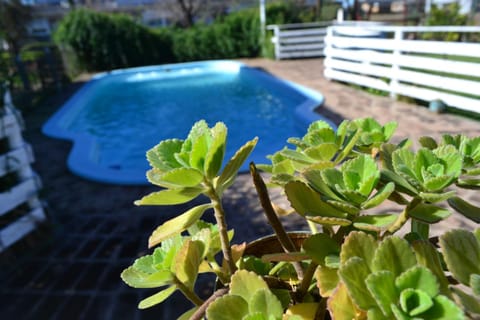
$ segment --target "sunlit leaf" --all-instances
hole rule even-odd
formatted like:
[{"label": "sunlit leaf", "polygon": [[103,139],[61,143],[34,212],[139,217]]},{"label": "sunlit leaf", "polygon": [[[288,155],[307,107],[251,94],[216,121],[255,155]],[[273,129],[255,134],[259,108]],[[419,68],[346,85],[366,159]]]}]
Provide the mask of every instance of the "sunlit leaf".
[{"label": "sunlit leaf", "polygon": [[419,193],[419,197],[427,202],[432,203],[440,202],[445,201],[455,196],[456,192],[454,191],[448,191],[450,192],[438,193],[427,193],[421,192]]},{"label": "sunlit leaf", "polygon": [[248,308],[248,304],[242,297],[235,295],[226,295],[217,299],[210,304],[206,311],[207,318],[214,320],[242,320],[249,312]]},{"label": "sunlit leaf", "polygon": [[146,152],[147,159],[151,167],[156,168],[162,171],[167,171],[180,166],[179,162],[175,159],[174,154],[180,151],[182,147],[183,141],[178,139],[168,139],[162,141],[157,145]]},{"label": "sunlit leaf", "polygon": [[336,209],[322,200],[319,195],[305,184],[299,181],[291,181],[285,187],[285,192],[293,208],[301,215],[311,215],[329,217],[343,218],[347,216],[347,214]]},{"label": "sunlit leaf", "polygon": [[281,319],[283,312],[283,308],[280,301],[277,298],[269,289],[260,289],[255,291],[252,291],[250,300],[248,301],[250,313],[259,312],[263,314],[266,318],[270,317],[274,317],[276,319]]},{"label": "sunlit leaf", "polygon": [[340,283],[337,288],[327,301],[328,310],[333,317],[333,319],[357,319],[357,309],[355,305],[349,295],[349,293],[346,287],[343,283]]},{"label": "sunlit leaf", "polygon": [[389,182],[384,186],[373,196],[362,204],[362,209],[367,209],[375,207],[379,205],[384,201],[390,197],[395,188],[395,184],[393,182]]},{"label": "sunlit leaf", "polygon": [[219,122],[211,129],[212,137],[212,141],[208,151],[205,158],[205,164],[204,171],[207,177],[211,179],[216,176],[221,168],[225,152],[226,145],[227,131],[225,124]]},{"label": "sunlit leaf", "polygon": [[176,286],[171,286],[149,297],[144,299],[139,303],[138,308],[141,309],[145,309],[153,306],[158,304],[162,302],[172,295],[175,291],[177,289]]},{"label": "sunlit leaf", "polygon": [[195,169],[191,168],[179,168],[168,171],[161,176],[161,180],[168,186],[176,188],[183,187],[195,187],[199,185],[203,180],[203,174],[199,171]]},{"label": "sunlit leaf", "polygon": [[320,266],[316,269],[315,276],[320,293],[322,297],[329,297],[337,286],[339,281],[338,270],[337,268],[331,268],[324,266]]},{"label": "sunlit leaf", "polygon": [[223,170],[217,182],[217,186],[222,190],[226,189],[233,183],[235,178],[238,173],[238,171],[250,154],[254,148],[259,138],[255,138],[246,143],[239,149],[238,149],[234,155],[229,161]]},{"label": "sunlit leaf", "polygon": [[375,253],[373,261],[373,267],[374,271],[386,270],[392,272],[396,278],[398,276],[402,273],[417,264],[415,256],[407,241],[401,238],[392,236],[387,238],[380,243]]},{"label": "sunlit leaf", "polygon": [[341,248],[341,252],[340,257],[342,264],[349,260],[350,258],[354,257],[358,257],[362,259],[367,265],[369,270],[373,269],[372,268],[372,264],[375,251],[378,245],[373,236],[367,234],[363,232],[351,231],[345,239]]},{"label": "sunlit leaf", "polygon": [[439,285],[436,276],[428,269],[424,267],[420,266],[414,266],[406,271],[396,278],[395,284],[400,291],[404,290],[408,288],[418,289],[426,293],[431,297],[436,296],[439,292]]},{"label": "sunlit leaf", "polygon": [[421,290],[411,289],[413,288],[407,288],[401,292],[400,297],[400,304],[404,312],[413,317],[421,314],[429,309],[433,306],[433,302],[431,296],[430,296]]},{"label": "sunlit leaf", "polygon": [[445,275],[442,265],[440,256],[437,250],[430,242],[422,240],[415,240],[411,245],[416,254],[416,258],[419,264],[429,269],[435,275],[438,282],[439,286],[440,293],[446,295],[450,295],[449,284],[448,280]]},{"label": "sunlit leaf", "polygon": [[184,213],[166,222],[157,228],[152,234],[149,239],[149,247],[152,247],[169,238],[175,235],[180,233],[185,230],[196,222],[197,222],[206,210],[212,207],[211,204],[203,204],[192,208]]},{"label": "sunlit leaf", "polygon": [[230,294],[235,295],[242,297],[245,301],[249,301],[252,294],[259,290],[264,289],[268,289],[267,285],[263,279],[255,273],[244,270],[239,270],[232,275],[230,287]]},{"label": "sunlit leaf", "polygon": [[372,231],[379,232],[388,228],[397,220],[398,214],[382,214],[378,215],[365,215],[357,217],[353,220],[353,224],[355,228],[366,231]]},{"label": "sunlit leaf", "polygon": [[201,241],[195,240],[197,241],[188,240],[184,244],[176,256],[175,270],[176,276],[187,288],[192,289],[194,285],[199,271],[199,267],[202,262],[203,258],[204,249],[204,245]]},{"label": "sunlit leaf", "polygon": [[433,306],[426,312],[421,315],[425,319],[440,320],[444,320],[457,319],[461,320],[465,319],[465,315],[458,305],[451,300],[441,295],[437,295],[433,300]]},{"label": "sunlit leaf", "polygon": [[375,301],[368,290],[365,284],[365,280],[370,273],[368,266],[364,260],[358,257],[352,257],[340,266],[339,275],[340,277],[347,287],[351,298],[361,309],[365,310],[377,306]]},{"label": "sunlit leaf", "polygon": [[205,190],[200,187],[194,187],[192,188],[167,189],[156,192],[153,192],[139,200],[135,201],[135,205],[171,205],[184,203],[189,201],[195,198],[201,194]]},{"label": "sunlit leaf", "polygon": [[162,270],[157,272],[153,274],[146,273],[139,270],[131,266],[123,271],[121,275],[122,280],[131,287],[138,288],[154,288],[170,284],[173,279],[173,274],[168,270]]},{"label": "sunlit leaf", "polygon": [[377,304],[385,316],[391,317],[391,304],[395,304],[398,300],[399,296],[399,292],[395,286],[395,279],[393,274],[389,271],[378,271],[368,276],[365,281],[368,289],[374,298]]},{"label": "sunlit leaf", "polygon": [[[286,310],[285,314],[289,316],[295,315],[299,317],[299,319],[305,320],[308,319],[315,319],[316,314],[318,307],[319,309],[319,303],[309,302],[307,303],[299,303],[291,306]],[[292,318],[288,318],[289,320]]]}]

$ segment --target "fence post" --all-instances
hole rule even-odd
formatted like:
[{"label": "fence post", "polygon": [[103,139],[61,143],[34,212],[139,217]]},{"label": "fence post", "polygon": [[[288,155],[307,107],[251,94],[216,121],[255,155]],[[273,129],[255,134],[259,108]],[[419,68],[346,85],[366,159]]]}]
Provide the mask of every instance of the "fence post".
[{"label": "fence post", "polygon": [[274,42],[275,48],[275,58],[276,60],[280,60],[280,29],[278,25],[274,25],[273,32],[274,30],[274,36],[272,40]]},{"label": "fence post", "polygon": [[332,80],[328,77],[329,72],[331,69],[326,62],[330,60],[332,57],[330,52],[333,47],[332,46],[332,42],[334,34],[334,26],[328,26],[327,29],[326,35],[324,39],[325,46],[324,51],[325,58],[324,61],[325,66],[324,67],[324,77],[328,79],[328,80]]},{"label": "fence post", "polygon": [[398,76],[400,69],[399,64],[398,66],[398,61],[401,55],[401,43],[403,39],[403,29],[399,28],[394,31],[394,44],[393,55],[391,79],[389,86],[390,88],[390,97],[396,100],[397,96],[398,86],[399,85]]}]

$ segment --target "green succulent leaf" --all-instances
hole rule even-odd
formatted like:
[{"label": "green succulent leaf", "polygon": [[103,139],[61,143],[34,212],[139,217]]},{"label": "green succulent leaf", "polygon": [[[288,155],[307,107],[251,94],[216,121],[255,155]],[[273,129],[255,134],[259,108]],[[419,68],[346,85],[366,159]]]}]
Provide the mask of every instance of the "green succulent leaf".
[{"label": "green succulent leaf", "polygon": [[367,315],[367,319],[372,320],[385,320],[394,319],[391,317],[386,317],[383,313],[380,308],[372,308],[368,310]]},{"label": "green succulent leaf", "polygon": [[394,276],[391,272],[387,271],[379,271],[369,275],[365,281],[368,289],[374,298],[377,304],[380,308],[384,316],[389,317],[392,315],[391,308],[391,304],[395,304],[399,298],[399,292],[395,285],[395,280]]},{"label": "green succulent leaf", "polygon": [[384,186],[373,196],[362,204],[362,208],[365,209],[369,209],[377,206],[387,199],[388,199],[395,189],[395,185],[393,182],[389,182]]},{"label": "green succulent leaf", "polygon": [[304,178],[305,177],[312,188],[321,194],[324,195],[329,198],[335,200],[340,201],[342,200],[332,189],[323,179],[321,170],[306,170],[303,174]]},{"label": "green succulent leaf", "polygon": [[446,320],[455,319],[462,320],[466,318],[463,312],[460,307],[451,300],[441,295],[437,295],[433,300],[433,307],[429,308],[427,312],[421,314],[422,318],[427,319],[442,320]]},{"label": "green succulent leaf", "polygon": [[199,171],[195,169],[191,168],[178,168],[170,170],[164,173],[160,173],[154,169],[149,170],[147,173],[147,179],[153,184],[168,188],[175,188],[173,189],[188,187],[197,187],[203,180],[203,174]]},{"label": "green succulent leaf", "polygon": [[370,156],[362,155],[355,158],[344,163],[341,168],[343,175],[345,186],[348,190],[358,190],[359,193],[366,197],[368,197],[372,191],[378,181],[380,177],[380,173],[375,162]]},{"label": "green succulent leaf", "polygon": [[381,170],[381,177],[382,181],[389,182],[393,182],[395,185],[396,190],[401,191],[399,192],[404,192],[409,195],[412,196],[416,195],[418,193],[417,189],[410,184],[408,180],[392,171],[383,169],[385,170]]},{"label": "green succulent leaf", "polygon": [[230,287],[230,294],[235,295],[241,297],[248,302],[253,293],[254,293],[258,290],[264,289],[268,289],[267,285],[263,279],[255,273],[244,270],[239,270],[232,275]]},{"label": "green succulent leaf", "polygon": [[470,277],[470,287],[475,295],[480,296],[480,274],[471,274]]},{"label": "green succulent leaf", "polygon": [[205,157],[205,162],[204,171],[207,177],[211,179],[215,177],[218,173],[221,168],[224,157],[226,146],[227,133],[227,129],[224,123],[218,122],[211,130],[212,140],[207,153]]},{"label": "green succulent leaf", "polygon": [[207,318],[213,320],[243,320],[245,316],[249,314],[248,304],[241,296],[234,295],[229,294],[221,297],[212,302],[209,306],[206,311]]},{"label": "green succulent leaf", "polygon": [[440,207],[433,205],[424,203],[420,203],[412,208],[408,209],[408,215],[411,217],[424,222],[432,224],[432,223],[436,223],[444,219],[445,219],[451,215],[450,211]]},{"label": "green succulent leaf", "polygon": [[343,218],[347,217],[347,214],[338,210],[322,200],[319,195],[305,184],[299,181],[291,181],[285,187],[285,193],[293,208],[300,214],[304,216],[319,216],[326,217]]},{"label": "green succulent leaf", "polygon": [[438,282],[439,286],[440,293],[444,295],[450,295],[449,284],[448,280],[445,275],[442,265],[440,256],[437,250],[429,241],[421,240],[415,240],[411,245],[416,255],[417,260],[420,265],[425,267],[429,269],[435,276]]},{"label": "green succulent leaf", "polygon": [[330,267],[320,265],[316,270],[315,274],[315,278],[317,281],[317,285],[319,289],[320,293],[322,297],[330,297],[337,286],[339,282],[338,269],[336,268],[328,268]]},{"label": "green succulent leaf", "polygon": [[135,201],[135,205],[170,205],[181,204],[192,200],[201,194],[205,190],[200,187],[194,187],[192,188],[167,189],[156,192],[153,192],[139,200]]},{"label": "green succulent leaf", "polygon": [[414,317],[421,314],[426,311],[434,305],[433,301],[431,297],[427,294],[421,290],[411,289],[413,288],[409,288],[402,291],[400,295],[400,305],[403,311],[409,315],[409,316]]},{"label": "green succulent leaf", "polygon": [[293,161],[294,163],[298,163],[307,165],[316,162],[312,158],[303,153],[298,151],[286,148],[282,150],[281,149],[280,153],[282,156]]},{"label": "green succulent leaf", "polygon": [[304,153],[310,158],[314,159],[318,161],[329,161],[334,157],[338,150],[338,146],[334,143],[323,143],[323,144],[315,146],[310,147],[304,150]]},{"label": "green succulent leaf", "polygon": [[258,139],[259,138],[255,138],[249,141],[243,145],[240,149],[238,149],[234,155],[229,161],[223,170],[217,182],[217,186],[222,190],[226,189],[233,183],[236,176],[240,168],[245,161],[253,150],[257,143]]},{"label": "green succulent leaf", "polygon": [[417,264],[415,255],[407,241],[401,238],[392,236],[387,238],[380,243],[375,253],[373,260],[373,271],[379,271],[384,270],[392,272],[396,278],[398,276],[402,273]]},{"label": "green succulent leaf", "polygon": [[394,169],[397,174],[402,174],[403,177],[407,176],[414,180],[418,180],[416,174],[414,170],[415,166],[415,157],[414,153],[410,150],[406,149],[396,149],[392,154],[392,164]]},{"label": "green succulent leaf", "polygon": [[473,205],[459,197],[454,196],[448,200],[449,205],[458,212],[460,213],[469,219],[477,223],[480,223],[480,207],[477,207]]},{"label": "green succulent leaf", "polygon": [[376,306],[376,303],[372,296],[368,290],[365,284],[365,280],[370,273],[368,266],[364,260],[358,257],[353,257],[349,259],[349,260],[342,264],[339,270],[339,275],[342,280],[345,284],[352,299],[361,309],[366,310]]},{"label": "green succulent leaf", "polygon": [[[260,312],[253,312],[255,313],[250,313],[243,318],[242,320],[269,320],[269,318],[265,316],[265,315]],[[273,317],[270,319],[274,319]]]},{"label": "green succulent leaf", "polygon": [[260,289],[255,291],[248,302],[249,308],[250,313],[259,312],[267,319],[272,316],[275,319],[281,319],[283,312],[283,308],[281,303],[273,293],[268,289]]},{"label": "green succulent leaf", "polygon": [[328,309],[334,320],[335,319],[357,319],[357,308],[352,300],[346,287],[343,283],[339,283],[338,287],[330,297],[327,302]]},{"label": "green succulent leaf", "polygon": [[455,293],[456,299],[460,301],[460,303],[465,310],[467,312],[473,314],[480,315],[480,299],[470,294],[468,294],[463,291],[459,288],[454,286],[452,286],[451,290]]},{"label": "green succulent leaf", "polygon": [[341,248],[340,259],[342,264],[346,263],[350,258],[357,257],[361,258],[367,265],[369,270],[372,270],[372,265],[375,251],[378,245],[373,236],[367,234],[367,233],[355,231],[351,231],[345,239]]},{"label": "green succulent leaf", "polygon": [[173,285],[149,297],[144,299],[139,303],[138,308],[141,309],[145,309],[153,306],[158,304],[162,302],[172,295],[175,291],[177,288]]},{"label": "green succulent leaf", "polygon": [[168,270],[160,270],[153,274],[147,273],[130,266],[121,273],[121,277],[124,282],[131,287],[136,288],[154,288],[163,286],[172,283],[173,278],[173,274]]},{"label": "green succulent leaf", "polygon": [[182,314],[177,320],[189,320],[192,316],[198,309],[198,307],[195,307],[191,309]]},{"label": "green succulent leaf", "polygon": [[427,193],[421,192],[419,193],[419,197],[425,201],[431,203],[442,202],[447,200],[455,196],[456,192],[454,191],[448,191],[450,192],[440,193]]},{"label": "green succulent leaf", "polygon": [[440,237],[440,241],[439,243],[442,250],[445,262],[449,270],[455,278],[463,284],[468,286],[470,281],[470,275],[475,274],[480,274],[480,245],[474,234],[466,230],[457,229],[455,230],[451,230],[445,233]]},{"label": "green succulent leaf", "polygon": [[379,232],[388,228],[395,222],[398,216],[397,214],[380,214],[378,215],[365,215],[357,217],[353,220],[353,226],[358,229],[365,231],[372,231]]},{"label": "green succulent leaf", "polygon": [[439,292],[439,285],[436,276],[428,269],[424,267],[420,266],[414,266],[406,271],[396,278],[395,283],[400,292],[409,288],[416,289],[420,290],[425,293],[431,297],[435,297]]},{"label": "green succulent leaf", "polygon": [[347,202],[342,201],[330,200],[325,201],[329,204],[342,212],[349,213],[347,214],[354,215],[358,215],[360,211],[360,209],[354,206]]},{"label": "green succulent leaf", "polygon": [[340,218],[331,217],[313,216],[306,216],[306,219],[315,223],[323,225],[332,226],[348,226],[352,224],[351,220]]},{"label": "green succulent leaf", "polygon": [[176,256],[175,270],[176,276],[187,288],[192,289],[194,285],[199,271],[199,267],[204,257],[204,245],[201,241],[195,240],[196,241],[187,240],[179,251]]},{"label": "green succulent leaf", "polygon": [[183,140],[175,139],[168,139],[164,140],[154,147],[147,151],[146,156],[149,163],[152,168],[156,168],[163,172],[168,171],[175,168],[179,168],[181,165],[176,159],[174,155],[180,151],[182,147]]},{"label": "green succulent leaf", "polygon": [[182,232],[197,222],[206,210],[213,206],[210,204],[202,204],[194,207],[182,214],[166,222],[157,228],[152,234],[149,239],[149,247],[152,247],[171,237]]},{"label": "green succulent leaf", "polygon": [[324,266],[325,264],[325,258],[330,255],[338,255],[340,252],[340,247],[338,243],[331,238],[325,233],[318,233],[311,236],[305,240],[302,247],[305,252],[318,264]]},{"label": "green succulent leaf", "polygon": [[427,136],[423,136],[419,138],[420,145],[428,149],[433,150],[437,148],[438,146],[436,140],[431,137]]}]

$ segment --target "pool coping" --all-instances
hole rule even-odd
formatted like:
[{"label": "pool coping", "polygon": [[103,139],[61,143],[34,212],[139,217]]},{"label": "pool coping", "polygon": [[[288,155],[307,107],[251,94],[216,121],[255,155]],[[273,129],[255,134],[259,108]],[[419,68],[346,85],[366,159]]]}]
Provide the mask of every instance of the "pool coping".
[{"label": "pool coping", "polygon": [[[218,67],[253,68],[244,63],[232,60],[211,60],[207,61],[202,61],[131,68],[110,71],[97,74],[93,76],[91,80],[84,84],[58,111],[54,113],[42,127],[42,133],[47,136],[54,138],[71,141],[73,144],[67,159],[67,166],[72,172],[81,177],[98,182],[121,185],[148,185],[146,170],[122,169],[122,174],[118,176],[118,170],[104,167],[87,160],[96,159],[98,150],[95,138],[87,134],[72,133],[66,130],[58,124],[63,120],[66,113],[71,111],[69,106],[76,103],[85,97],[85,93],[99,80],[109,75],[144,72],[151,70],[165,70],[185,68],[193,68],[197,65],[203,67],[207,64]],[[325,103],[323,95],[314,90],[290,81],[283,79],[271,74],[268,74],[281,84],[292,87],[297,90],[308,99],[294,109],[294,114],[297,120],[305,127],[314,121],[321,120],[325,121],[334,128],[337,126],[333,123],[314,111]],[[247,171],[249,166],[244,166],[241,171]],[[74,116],[73,112],[70,117]]]}]

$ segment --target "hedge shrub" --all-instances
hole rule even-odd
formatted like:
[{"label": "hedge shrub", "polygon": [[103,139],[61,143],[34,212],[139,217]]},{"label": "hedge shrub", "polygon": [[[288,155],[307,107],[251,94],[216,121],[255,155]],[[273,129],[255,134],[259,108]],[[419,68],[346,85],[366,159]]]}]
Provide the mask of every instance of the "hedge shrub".
[{"label": "hedge shrub", "polygon": [[60,23],[54,34],[54,40],[64,50],[73,50],[78,63],[81,68],[88,71],[108,70],[120,68],[169,62],[173,62],[173,56],[171,50],[171,39],[169,33],[154,31],[135,22],[128,16],[120,14],[111,15],[96,12],[85,9],[78,9],[70,12]]}]

